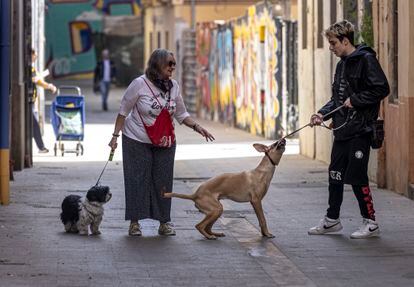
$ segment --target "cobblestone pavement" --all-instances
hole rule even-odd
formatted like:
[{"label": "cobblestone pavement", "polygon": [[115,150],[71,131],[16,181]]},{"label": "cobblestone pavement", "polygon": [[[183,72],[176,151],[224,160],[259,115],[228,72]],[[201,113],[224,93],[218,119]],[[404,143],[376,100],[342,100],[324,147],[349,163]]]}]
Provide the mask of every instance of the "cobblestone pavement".
[{"label": "cobblestone pavement", "polygon": [[[66,234],[59,220],[60,203],[67,194],[85,195],[86,190],[95,183],[107,159],[109,141],[122,90],[113,88],[108,113],[100,111],[100,100],[82,83],[87,105],[87,115],[84,146],[86,154],[78,157],[74,154],[59,155],[34,153],[34,168],[15,173],[15,181],[11,183],[11,205],[0,207],[0,286],[308,286],[414,286],[414,224],[413,201],[386,190],[373,188],[375,206],[382,233],[380,237],[367,240],[350,240],[349,235],[360,225],[359,211],[351,190],[346,188],[342,213],[343,231],[337,235],[307,236],[307,229],[317,223],[325,212],[327,197],[327,165],[298,155],[297,141],[288,141],[288,149],[277,169],[263,204],[270,230],[276,237],[272,239],[262,239],[254,212],[249,204],[223,200],[225,212],[214,227],[228,235],[215,241],[205,240],[194,226],[202,217],[191,201],[173,199],[172,217],[178,235],[172,237],[162,237],[157,234],[158,223],[150,220],[142,221],[143,237],[132,238],[127,235],[128,223],[124,221],[124,200],[121,152],[117,150],[114,161],[109,163],[101,182],[111,187],[113,198],[106,206],[101,235],[85,237]],[[216,143],[207,143],[190,129],[177,126],[178,145],[175,169],[174,192],[189,193],[204,180],[224,172],[236,172],[253,168],[260,162],[260,155],[250,146],[254,142],[269,142],[242,131],[218,124],[200,120],[201,124],[216,136]],[[51,126],[46,124],[44,140],[49,148],[53,146],[54,138]]]}]

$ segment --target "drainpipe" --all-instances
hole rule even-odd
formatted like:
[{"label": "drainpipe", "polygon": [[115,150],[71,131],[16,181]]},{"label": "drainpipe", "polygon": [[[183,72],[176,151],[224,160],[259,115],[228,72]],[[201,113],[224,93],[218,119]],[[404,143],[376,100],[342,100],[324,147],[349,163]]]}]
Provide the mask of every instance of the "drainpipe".
[{"label": "drainpipe", "polygon": [[0,44],[0,204],[9,205],[9,137],[9,114],[10,108],[9,104],[10,88],[10,25],[11,5],[10,0],[0,0]]}]

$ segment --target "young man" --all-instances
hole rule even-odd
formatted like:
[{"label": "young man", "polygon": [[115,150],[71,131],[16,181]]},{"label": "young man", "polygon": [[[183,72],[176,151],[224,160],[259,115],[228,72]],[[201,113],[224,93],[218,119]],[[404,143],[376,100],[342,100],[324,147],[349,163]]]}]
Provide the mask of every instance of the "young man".
[{"label": "young man", "polygon": [[[336,68],[332,90],[333,94],[330,101],[323,106],[318,112],[311,117],[311,125],[320,125],[325,120],[332,118],[333,122],[334,138],[329,169],[329,207],[326,215],[317,226],[313,227],[307,232],[311,235],[319,235],[341,230],[342,226],[339,217],[343,196],[344,184],[350,184],[357,199],[363,220],[362,226],[355,232],[351,234],[351,238],[366,238],[379,235],[379,227],[375,217],[375,212],[367,174],[373,122],[377,119],[381,101],[389,94],[389,86],[386,78],[376,58],[376,53],[369,47],[365,45],[354,45],[354,26],[349,22],[345,20],[332,25],[323,32],[329,43],[329,48],[340,60]],[[324,118],[324,115],[343,105],[342,109]]]},{"label": "young man", "polygon": [[105,49],[102,52],[102,60],[98,62],[94,72],[94,92],[100,91],[102,98],[102,107],[104,111],[108,111],[108,106],[107,101],[109,93],[110,87],[111,82],[115,77],[116,72],[114,64],[110,59],[109,54],[109,50]]}]

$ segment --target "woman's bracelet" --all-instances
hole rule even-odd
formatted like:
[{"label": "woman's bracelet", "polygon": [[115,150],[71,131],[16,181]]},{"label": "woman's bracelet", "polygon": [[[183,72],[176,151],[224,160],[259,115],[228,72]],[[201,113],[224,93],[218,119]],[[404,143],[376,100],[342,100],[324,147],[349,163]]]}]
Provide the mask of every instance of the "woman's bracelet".
[{"label": "woman's bracelet", "polygon": [[112,136],[115,137],[119,137],[121,135],[113,133]]}]

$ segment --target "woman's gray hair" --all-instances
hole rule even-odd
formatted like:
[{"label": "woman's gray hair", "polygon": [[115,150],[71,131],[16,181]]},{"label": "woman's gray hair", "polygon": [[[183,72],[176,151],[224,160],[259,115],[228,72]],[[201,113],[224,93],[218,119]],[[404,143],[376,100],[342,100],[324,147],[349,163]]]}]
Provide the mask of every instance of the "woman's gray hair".
[{"label": "woman's gray hair", "polygon": [[167,65],[167,61],[169,56],[174,56],[172,52],[168,50],[164,49],[157,49],[152,52],[152,53],[148,61],[146,71],[145,69],[145,74],[148,79],[152,81],[154,81],[160,78],[161,69],[166,65]]}]

